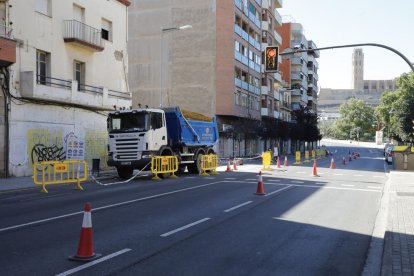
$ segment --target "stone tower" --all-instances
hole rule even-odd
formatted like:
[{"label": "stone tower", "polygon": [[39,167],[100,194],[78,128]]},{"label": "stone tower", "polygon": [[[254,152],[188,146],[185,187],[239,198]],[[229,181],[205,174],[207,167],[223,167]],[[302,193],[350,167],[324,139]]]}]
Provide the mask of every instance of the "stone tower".
[{"label": "stone tower", "polygon": [[356,90],[361,90],[363,89],[364,81],[364,55],[362,49],[363,48],[357,48],[353,50],[352,61],[352,88]]}]

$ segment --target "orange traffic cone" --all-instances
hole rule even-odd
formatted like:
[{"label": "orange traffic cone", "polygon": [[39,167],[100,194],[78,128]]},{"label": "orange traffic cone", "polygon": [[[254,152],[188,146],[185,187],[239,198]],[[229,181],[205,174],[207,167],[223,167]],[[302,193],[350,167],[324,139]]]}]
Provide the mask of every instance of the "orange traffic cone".
[{"label": "orange traffic cone", "polygon": [[238,170],[237,167],[236,163],[236,159],[233,159],[233,170]]},{"label": "orange traffic cone", "polygon": [[277,168],[281,168],[280,165],[280,159],[278,155],[277,160]]},{"label": "orange traffic cone", "polygon": [[316,160],[314,160],[313,169],[313,176],[318,176],[317,171],[317,167]]},{"label": "orange traffic cone", "polygon": [[228,159],[227,167],[226,172],[231,172],[230,161],[230,159]]},{"label": "orange traffic cone", "polygon": [[335,169],[334,159],[332,156],[330,168],[333,169]]},{"label": "orange traffic cone", "polygon": [[288,161],[287,156],[285,156],[284,165],[284,167],[288,167]]},{"label": "orange traffic cone", "polygon": [[261,171],[259,172],[258,183],[257,190],[255,194],[258,195],[265,195],[264,187],[263,184]]},{"label": "orange traffic cone", "polygon": [[98,258],[102,255],[94,253],[93,246],[92,228],[91,211],[91,206],[88,201],[85,206],[82,226],[80,238],[76,255],[68,257],[70,260],[87,262]]},{"label": "orange traffic cone", "polygon": [[346,161],[345,157],[343,157],[342,162],[343,165],[346,165]]}]

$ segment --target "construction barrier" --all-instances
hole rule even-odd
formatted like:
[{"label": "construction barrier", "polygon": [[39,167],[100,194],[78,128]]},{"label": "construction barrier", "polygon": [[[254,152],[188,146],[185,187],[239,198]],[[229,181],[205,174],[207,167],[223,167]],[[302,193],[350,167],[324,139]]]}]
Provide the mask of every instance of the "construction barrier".
[{"label": "construction barrier", "polygon": [[33,165],[33,177],[34,183],[42,186],[41,192],[48,193],[45,185],[53,184],[76,183],[76,190],[84,190],[79,183],[88,179],[88,164],[86,161],[78,160],[65,160],[63,161],[51,161],[35,162]]},{"label": "construction barrier", "polygon": [[271,162],[271,152],[269,151],[262,153],[262,157],[263,169],[261,170],[271,170],[270,166]]},{"label": "construction barrier", "polygon": [[302,164],[301,161],[301,152],[300,151],[296,151],[296,159],[295,157],[296,160],[294,164]]},{"label": "construction barrier", "polygon": [[321,159],[321,151],[322,150],[318,149],[316,150],[317,158],[317,159]]},{"label": "construction barrier", "polygon": [[216,172],[216,170],[218,166],[218,159],[217,155],[213,154],[208,154],[210,155],[202,155],[201,162],[201,168],[202,172],[201,175],[204,176],[208,176],[210,175],[206,172],[209,171],[211,175],[215,175],[219,173]]},{"label": "construction barrier", "polygon": [[312,150],[312,159],[313,161],[316,160],[316,150]]},{"label": "construction barrier", "polygon": [[304,163],[310,162],[309,157],[309,151],[305,151],[305,158]]},{"label": "construction barrier", "polygon": [[172,174],[168,177],[174,178],[178,177],[174,173],[178,171],[178,158],[175,156],[153,156],[151,160],[151,171],[155,176],[151,179],[159,179],[161,178],[157,175],[160,174]]}]

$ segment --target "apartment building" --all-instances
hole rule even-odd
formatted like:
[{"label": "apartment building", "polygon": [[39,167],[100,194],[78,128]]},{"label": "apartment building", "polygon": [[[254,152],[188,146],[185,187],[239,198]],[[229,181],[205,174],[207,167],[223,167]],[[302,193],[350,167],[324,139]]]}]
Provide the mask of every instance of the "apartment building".
[{"label": "apartment building", "polygon": [[133,94],[133,104],[152,107],[167,106],[179,106],[184,109],[210,116],[216,115],[219,123],[220,133],[219,151],[221,156],[241,156],[258,154],[265,147],[256,136],[263,117],[276,118],[282,117],[283,97],[279,90],[282,79],[280,73],[265,73],[263,67],[263,48],[268,45],[280,45],[282,37],[274,30],[283,23],[277,9],[282,7],[282,0],[203,0],[183,1],[173,0],[166,3],[162,1],[141,0],[132,2],[129,12],[129,51],[130,87]]},{"label": "apartment building", "polygon": [[34,162],[50,160],[77,159],[88,160],[98,158],[102,160],[101,166],[105,166],[107,141],[106,122],[106,112],[115,108],[131,106],[131,95],[128,88],[127,37],[127,12],[130,2],[126,0],[80,0],[62,1],[42,0],[10,1],[0,1],[2,5],[0,10],[7,36],[0,39],[0,49],[12,40],[16,47],[9,47],[15,57],[15,61],[4,63],[1,55],[2,103],[0,112],[2,117],[0,144],[5,145],[0,164],[0,176],[16,176],[31,175]]},{"label": "apartment building", "polygon": [[[295,53],[291,59],[283,60],[281,66],[281,70],[287,85],[286,88],[291,93],[291,107],[293,111],[301,108],[299,107],[306,107],[310,110],[317,112],[318,77],[318,69],[319,65],[316,59],[319,58],[320,54],[318,50],[315,51]],[[281,51],[287,48],[296,49],[316,49],[316,45],[312,40],[308,40],[304,34],[304,30],[301,24],[298,23],[286,22],[282,26],[276,30],[281,34],[283,42],[281,47]]]}]

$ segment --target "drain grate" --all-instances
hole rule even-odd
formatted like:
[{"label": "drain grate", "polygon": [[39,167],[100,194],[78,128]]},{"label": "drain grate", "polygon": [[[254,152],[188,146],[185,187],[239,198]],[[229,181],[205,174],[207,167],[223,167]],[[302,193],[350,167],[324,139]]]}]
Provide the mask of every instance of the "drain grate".
[{"label": "drain grate", "polygon": [[397,192],[397,196],[403,196],[410,197],[414,197],[414,192]]}]

